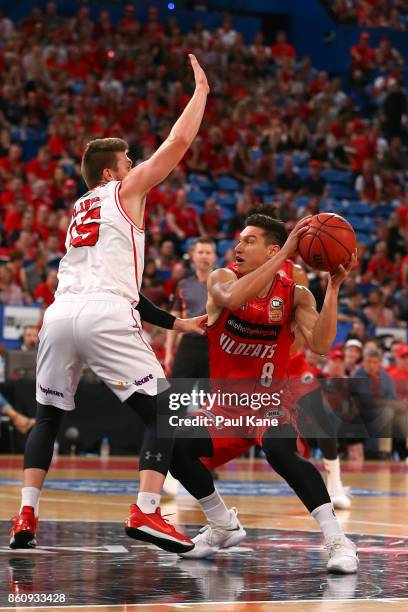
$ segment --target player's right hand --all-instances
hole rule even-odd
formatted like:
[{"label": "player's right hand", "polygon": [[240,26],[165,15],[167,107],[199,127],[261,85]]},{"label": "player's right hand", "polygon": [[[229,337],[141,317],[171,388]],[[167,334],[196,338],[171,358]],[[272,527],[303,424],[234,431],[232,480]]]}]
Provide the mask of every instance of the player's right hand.
[{"label": "player's right hand", "polygon": [[298,222],[290,233],[284,245],[281,250],[285,254],[286,258],[293,256],[296,252],[298,248],[299,241],[303,234],[307,232],[312,215],[308,215],[300,220]]},{"label": "player's right hand", "polygon": [[189,57],[194,73],[196,87],[203,87],[208,95],[210,90],[209,87],[206,75],[195,56],[195,55],[189,53]]}]

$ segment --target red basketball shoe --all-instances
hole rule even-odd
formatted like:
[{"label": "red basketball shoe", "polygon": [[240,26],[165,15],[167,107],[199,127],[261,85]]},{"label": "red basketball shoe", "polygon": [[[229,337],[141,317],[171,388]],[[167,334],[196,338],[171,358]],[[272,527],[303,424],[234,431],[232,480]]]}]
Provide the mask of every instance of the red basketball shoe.
[{"label": "red basketball shoe", "polygon": [[37,544],[35,537],[35,533],[38,525],[38,520],[34,515],[34,509],[30,506],[24,506],[21,511],[20,514],[12,519],[13,522],[10,534],[9,545],[11,549],[19,549],[34,548]]},{"label": "red basketball shoe", "polygon": [[136,504],[130,505],[130,516],[125,522],[125,530],[127,535],[132,538],[152,543],[164,550],[169,552],[178,553],[190,551],[194,548],[194,543],[187,537],[177,531],[161,514],[160,508],[157,508],[155,512],[147,514],[142,512]]}]

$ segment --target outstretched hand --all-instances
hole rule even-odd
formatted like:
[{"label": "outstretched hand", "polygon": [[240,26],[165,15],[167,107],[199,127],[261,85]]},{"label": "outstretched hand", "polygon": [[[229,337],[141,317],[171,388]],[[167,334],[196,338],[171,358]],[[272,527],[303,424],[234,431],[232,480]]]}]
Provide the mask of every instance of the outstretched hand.
[{"label": "outstretched hand", "polygon": [[189,57],[194,73],[196,87],[204,87],[208,95],[210,90],[209,87],[206,75],[204,71],[200,65],[197,59],[194,54],[189,54]]},{"label": "outstretched hand", "polygon": [[357,259],[357,251],[356,249],[354,253],[353,253],[349,263],[347,266],[340,265],[336,272],[330,275],[330,283],[333,288],[339,288],[342,283],[356,265],[358,260]]},{"label": "outstretched hand", "polygon": [[201,335],[205,335],[205,327],[208,317],[207,315],[200,316],[184,319],[177,318],[173,326],[173,330],[184,333],[195,333]]}]

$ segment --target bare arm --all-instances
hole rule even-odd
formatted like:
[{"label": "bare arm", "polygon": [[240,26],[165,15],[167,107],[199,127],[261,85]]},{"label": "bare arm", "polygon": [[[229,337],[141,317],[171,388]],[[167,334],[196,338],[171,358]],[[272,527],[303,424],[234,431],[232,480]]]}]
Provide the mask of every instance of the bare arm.
[{"label": "bare arm", "polygon": [[150,158],[133,169],[129,173],[122,182],[120,194],[122,203],[130,217],[137,223],[141,221],[143,216],[141,201],[143,201],[147,192],[154,186],[162,182],[179,163],[192,143],[199,129],[204,112],[209,88],[205,74],[194,55],[189,55],[195,78],[195,91],[190,101],[173,127],[168,137]]},{"label": "bare arm", "polygon": [[328,353],[336,336],[337,330],[338,306],[338,297],[340,285],[355,265],[356,261],[356,254],[354,254],[347,268],[340,266],[337,272],[329,278],[328,284],[322,309],[319,315],[316,309],[316,302],[314,297],[310,291],[305,287],[296,286],[295,293],[295,320],[310,349],[319,354],[323,354]]}]

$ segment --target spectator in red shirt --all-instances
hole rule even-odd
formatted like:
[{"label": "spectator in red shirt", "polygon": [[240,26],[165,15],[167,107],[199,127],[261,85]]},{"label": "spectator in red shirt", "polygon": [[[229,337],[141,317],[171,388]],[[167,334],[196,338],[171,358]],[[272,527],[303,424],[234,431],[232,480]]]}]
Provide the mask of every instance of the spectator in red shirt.
[{"label": "spectator in red shirt", "polygon": [[200,216],[204,234],[214,239],[222,238],[221,227],[221,211],[214,198],[208,198],[205,204],[204,212]]},{"label": "spectator in red shirt", "polygon": [[29,181],[33,182],[37,179],[42,179],[48,181],[52,181],[54,172],[57,164],[51,157],[48,147],[41,147],[36,158],[31,159],[26,165],[26,170]]},{"label": "spectator in red shirt", "polygon": [[295,48],[287,42],[286,33],[283,31],[279,31],[276,36],[275,43],[271,47],[272,56],[277,64],[280,64],[286,58],[291,58],[294,62],[296,55]]},{"label": "spectator in red shirt", "polygon": [[350,52],[351,58],[351,65],[353,70],[359,69],[364,72],[369,70],[374,67],[375,57],[375,51],[369,46],[369,42],[370,36],[367,32],[362,32],[359,39],[359,43],[353,45]]},{"label": "spectator in red shirt", "polygon": [[48,306],[53,303],[54,299],[54,295],[58,285],[57,270],[52,268],[47,275],[46,281],[39,284],[35,289],[33,293],[35,300],[40,302]]},{"label": "spectator in red shirt", "polygon": [[[389,368],[388,372],[393,379],[408,379],[408,344],[397,344],[393,349],[393,354],[395,358],[395,365]],[[406,391],[405,395],[408,399],[408,386],[406,386]]]},{"label": "spectator in red shirt", "polygon": [[185,238],[195,237],[199,235],[203,235],[204,231],[200,220],[194,207],[188,204],[185,189],[178,189],[176,195],[176,200],[174,205],[169,210],[166,215],[166,220],[169,230],[175,234],[180,241],[187,239]]},{"label": "spectator in red shirt", "polygon": [[24,165],[21,160],[22,154],[22,150],[21,146],[16,144],[11,144],[10,148],[7,156],[0,158],[0,174],[3,179],[9,179],[14,176],[18,176],[22,174]]},{"label": "spectator in red shirt", "polygon": [[386,277],[393,277],[396,272],[394,263],[388,258],[388,247],[386,241],[381,241],[376,244],[374,251],[374,254],[368,262],[367,271],[367,275],[368,279],[380,284],[383,282]]}]

